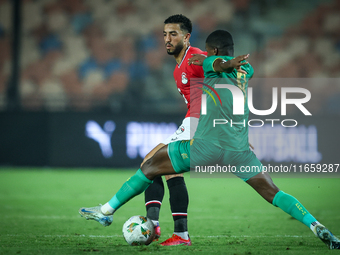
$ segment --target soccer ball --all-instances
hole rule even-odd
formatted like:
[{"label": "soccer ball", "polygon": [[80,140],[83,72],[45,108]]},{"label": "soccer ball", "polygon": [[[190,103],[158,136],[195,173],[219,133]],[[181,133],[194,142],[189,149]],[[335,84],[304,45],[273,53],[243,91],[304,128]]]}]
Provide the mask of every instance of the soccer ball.
[{"label": "soccer ball", "polygon": [[153,240],[155,236],[155,233],[154,226],[151,220],[143,216],[133,216],[125,222],[122,229],[123,235],[125,239],[128,244],[133,246],[144,245],[149,245]]}]

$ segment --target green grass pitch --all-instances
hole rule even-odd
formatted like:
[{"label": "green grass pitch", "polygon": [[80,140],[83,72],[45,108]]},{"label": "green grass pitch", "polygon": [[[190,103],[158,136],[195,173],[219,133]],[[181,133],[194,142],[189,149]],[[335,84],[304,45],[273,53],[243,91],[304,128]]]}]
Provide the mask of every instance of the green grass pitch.
[{"label": "green grass pitch", "polygon": [[[78,209],[83,206],[91,206],[108,201],[127,178],[135,172],[126,170],[80,169],[36,169],[0,168],[0,254],[166,254],[340,254],[340,251],[331,251],[304,225],[265,201],[244,182],[235,178],[205,179],[191,178],[187,173],[186,181],[190,196],[189,215],[189,231],[193,245],[189,247],[162,247],[154,243],[148,246],[134,247],[127,245],[122,236],[121,229],[124,222],[132,215],[145,215],[144,196],[140,195],[123,206],[114,216],[114,223],[107,228],[94,221],[87,221],[78,215]],[[275,178],[275,182],[282,190],[295,196],[320,222],[324,224],[336,235],[340,235],[340,180],[336,178],[331,179],[303,178]],[[167,187],[162,207],[160,218],[162,233],[161,242],[172,235],[173,223],[169,207]]]}]

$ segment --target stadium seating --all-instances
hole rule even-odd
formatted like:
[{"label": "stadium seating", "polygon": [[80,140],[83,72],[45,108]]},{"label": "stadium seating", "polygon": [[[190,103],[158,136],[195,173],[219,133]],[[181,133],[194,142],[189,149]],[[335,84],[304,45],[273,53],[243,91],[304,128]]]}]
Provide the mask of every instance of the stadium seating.
[{"label": "stadium seating", "polygon": [[[174,85],[171,68],[175,64],[174,60],[166,55],[162,35],[162,25],[165,18],[175,13],[183,13],[192,19],[194,26],[191,41],[192,45],[204,48],[204,40],[211,31],[218,28],[225,28],[232,32],[236,45],[235,54],[251,53],[251,62],[256,68],[256,77],[304,78],[321,77],[339,77],[340,64],[340,1],[323,1],[319,0],[305,1],[253,1],[249,0],[239,1],[217,0],[213,5],[205,0],[172,1],[170,9],[167,1],[153,1],[149,0],[129,1],[79,0],[73,1],[35,0],[23,1],[21,57],[21,81],[19,86],[23,105],[27,110],[85,110],[94,109],[100,105],[100,109],[116,105],[111,100],[125,101],[137,96],[147,105],[146,110],[154,110],[169,109],[168,104],[173,106],[174,111],[183,111],[184,107],[177,107],[181,100]],[[6,94],[6,83],[9,79],[10,67],[11,5],[9,0],[1,0],[0,5],[0,47],[5,50],[0,54],[0,81],[4,81],[0,87],[0,109],[4,109]],[[315,86],[315,92],[321,93],[322,100],[321,104],[327,104],[329,94]],[[331,88],[331,95],[340,94],[340,88]],[[140,90],[139,94],[130,92]],[[162,101],[166,107],[162,107]]]}]

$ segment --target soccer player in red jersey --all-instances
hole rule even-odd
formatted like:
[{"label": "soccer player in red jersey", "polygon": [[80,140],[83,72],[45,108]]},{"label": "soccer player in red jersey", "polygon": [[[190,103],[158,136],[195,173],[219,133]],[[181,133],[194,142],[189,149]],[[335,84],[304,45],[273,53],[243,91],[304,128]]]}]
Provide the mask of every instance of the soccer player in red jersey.
[{"label": "soccer player in red jersey", "polygon": [[[200,93],[197,97],[190,99],[190,80],[193,78],[204,78],[203,67],[195,65],[188,65],[188,59],[192,57],[192,54],[207,54],[198,48],[192,47],[189,41],[192,30],[192,23],[188,18],[182,15],[173,15],[166,19],[163,32],[165,45],[168,54],[173,55],[177,63],[173,75],[179,92],[183,97],[188,109],[187,113],[182,123],[176,132],[154,148],[151,152],[147,154],[142,164],[154,155],[162,147],[172,142],[180,140],[187,140],[192,138],[195,132],[197,126],[200,113]],[[172,237],[160,244],[165,246],[183,244],[186,245],[192,245],[188,233],[187,223],[188,193],[183,176],[183,174],[165,175],[169,190],[171,210],[174,222],[174,233]],[[164,194],[164,186],[162,177],[157,177],[145,192],[145,200],[147,212],[147,217],[154,221],[157,236],[156,239],[160,237],[159,218],[159,213]],[[191,101],[194,105],[190,105]]]}]

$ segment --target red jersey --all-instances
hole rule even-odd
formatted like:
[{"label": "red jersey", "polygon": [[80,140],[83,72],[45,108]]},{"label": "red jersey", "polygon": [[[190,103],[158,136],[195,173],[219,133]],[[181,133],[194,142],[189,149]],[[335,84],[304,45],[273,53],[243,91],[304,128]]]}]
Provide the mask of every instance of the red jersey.
[{"label": "red jersey", "polygon": [[191,102],[190,99],[190,80],[193,78],[204,78],[204,72],[202,66],[198,66],[193,64],[188,65],[188,59],[192,57],[192,54],[202,54],[207,55],[207,53],[203,51],[198,48],[189,46],[186,51],[182,60],[180,64],[177,64],[173,73],[174,78],[178,89],[180,94],[183,96],[184,100],[187,105],[188,111],[185,117],[195,117],[199,118],[200,114],[201,100],[201,96],[202,90],[198,89],[197,90],[198,93],[193,94],[193,91],[191,91],[192,95]]}]

